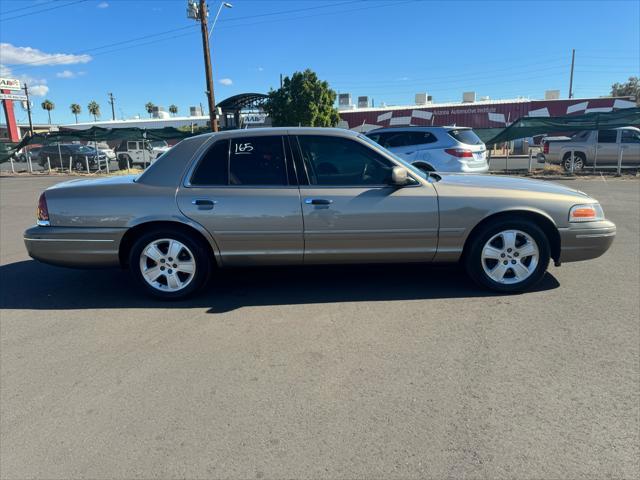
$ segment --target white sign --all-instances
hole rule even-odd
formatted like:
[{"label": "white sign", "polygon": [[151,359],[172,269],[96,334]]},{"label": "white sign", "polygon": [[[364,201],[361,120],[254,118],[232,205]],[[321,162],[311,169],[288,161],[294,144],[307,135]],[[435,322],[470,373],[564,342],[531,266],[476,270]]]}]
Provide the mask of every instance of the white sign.
[{"label": "white sign", "polygon": [[26,101],[27,99],[26,95],[18,94],[17,94],[0,93],[0,100],[5,100],[22,101]]},{"label": "white sign", "polygon": [[243,123],[248,124],[261,124],[265,123],[265,118],[266,120],[267,115],[263,113],[257,113],[253,114],[241,114]]},{"label": "white sign", "polygon": [[22,88],[19,80],[15,79],[4,78],[0,78],[0,89],[15,90],[21,90]]}]

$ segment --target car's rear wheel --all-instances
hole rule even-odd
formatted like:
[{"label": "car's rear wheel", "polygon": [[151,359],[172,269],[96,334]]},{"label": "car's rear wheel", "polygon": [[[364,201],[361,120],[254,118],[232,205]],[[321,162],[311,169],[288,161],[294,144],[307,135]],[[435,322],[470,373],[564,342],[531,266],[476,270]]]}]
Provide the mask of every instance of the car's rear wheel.
[{"label": "car's rear wheel", "polygon": [[163,299],[180,299],[189,296],[204,286],[210,276],[212,265],[207,248],[202,242],[176,230],[158,230],[141,235],[134,243],[129,254],[129,266],[136,281],[146,292],[155,297]]},{"label": "car's rear wheel", "polygon": [[[574,154],[573,167],[573,171],[576,172],[582,171],[586,164],[586,160],[584,154],[578,152]],[[563,167],[566,172],[571,172],[571,154],[569,153],[564,156],[563,161]]]},{"label": "car's rear wheel", "polygon": [[471,278],[484,287],[503,292],[513,292],[525,290],[533,286],[542,279],[548,267],[550,255],[549,241],[540,227],[533,222],[525,220],[507,220],[490,223],[474,235],[468,246],[468,250],[465,254],[465,264],[467,271]]}]

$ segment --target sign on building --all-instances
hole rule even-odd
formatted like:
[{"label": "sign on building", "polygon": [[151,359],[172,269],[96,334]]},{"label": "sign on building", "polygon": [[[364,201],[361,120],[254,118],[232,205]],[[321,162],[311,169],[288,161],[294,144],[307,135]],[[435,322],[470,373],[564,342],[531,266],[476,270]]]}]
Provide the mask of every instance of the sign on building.
[{"label": "sign on building", "polygon": [[22,88],[19,80],[15,79],[4,78],[0,78],[0,89],[13,90],[21,90]]}]

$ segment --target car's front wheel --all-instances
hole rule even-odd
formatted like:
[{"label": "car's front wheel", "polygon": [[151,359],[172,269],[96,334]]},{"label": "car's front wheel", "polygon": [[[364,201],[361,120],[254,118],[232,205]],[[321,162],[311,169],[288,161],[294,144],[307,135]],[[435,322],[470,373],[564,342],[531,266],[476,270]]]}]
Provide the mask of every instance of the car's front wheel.
[{"label": "car's front wheel", "polygon": [[481,285],[502,292],[513,292],[525,290],[535,285],[544,275],[548,267],[550,256],[549,242],[543,230],[534,222],[523,220],[503,220],[488,224],[473,236],[465,254],[465,264],[467,271],[471,278]]},{"label": "car's front wheel", "polygon": [[159,230],[144,234],[135,241],[131,249],[129,257],[129,266],[136,281],[146,292],[158,298],[165,299],[179,299],[187,297],[204,286],[210,276],[212,265],[207,247],[202,242],[190,237],[179,231],[165,230]]}]

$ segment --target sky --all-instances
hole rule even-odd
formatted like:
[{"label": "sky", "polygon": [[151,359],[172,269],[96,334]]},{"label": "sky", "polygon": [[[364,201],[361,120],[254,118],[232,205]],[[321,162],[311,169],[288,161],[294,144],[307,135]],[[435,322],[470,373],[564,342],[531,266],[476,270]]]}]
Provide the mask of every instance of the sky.
[{"label": "sky", "polygon": [[[459,102],[464,90],[494,99],[543,98],[545,90],[558,89],[567,98],[572,49],[576,50],[574,92],[576,98],[608,95],[611,84],[640,73],[640,1],[515,1],[349,0],[231,0],[233,7],[222,10],[211,39],[216,101],[244,92],[266,92],[279,86],[279,76],[311,68],[337,92],[369,96],[377,105],[413,104],[415,92],[427,92],[435,102]],[[46,123],[48,117],[39,105],[46,98],[54,102],[53,123],[74,123],[69,105],[77,102],[82,108],[79,121],[92,121],[86,107],[93,99],[101,105],[102,119],[112,118],[107,93],[113,91],[117,119],[147,115],[143,106],[150,101],[160,106],[178,105],[179,114],[188,115],[190,105],[206,104],[204,66],[199,23],[186,17],[186,0],[0,0],[0,76],[24,80],[30,85],[34,103],[34,123]],[[16,109],[17,122],[26,122],[26,112],[19,105]],[[211,22],[221,3],[209,1]]]}]

